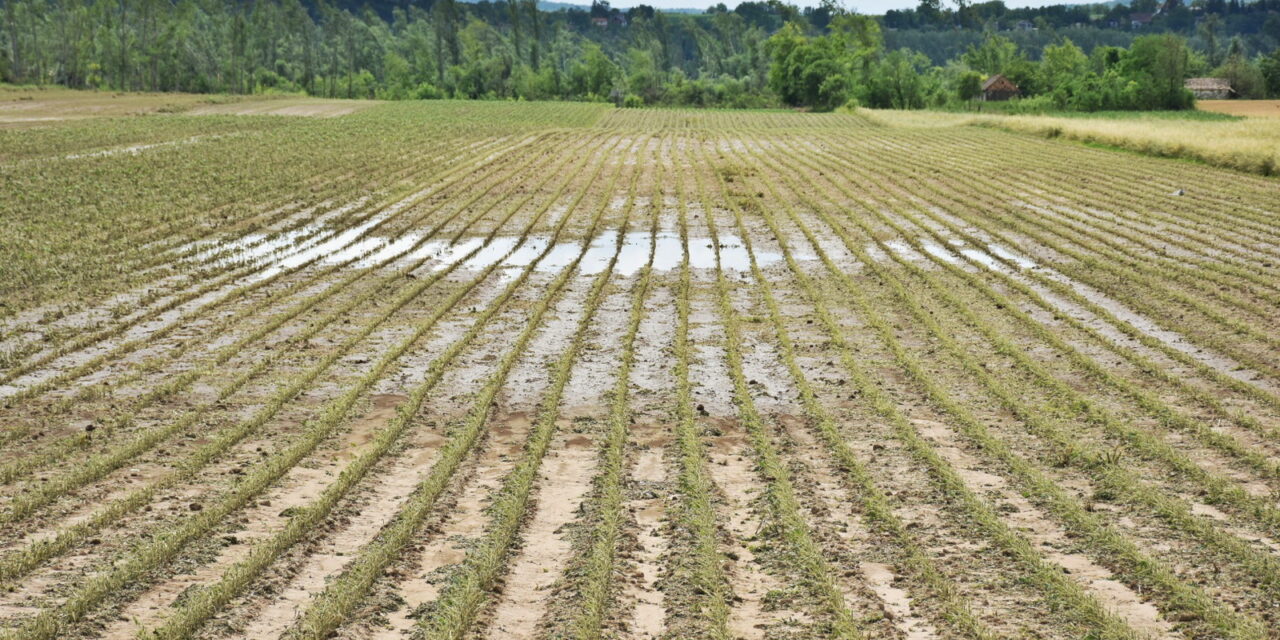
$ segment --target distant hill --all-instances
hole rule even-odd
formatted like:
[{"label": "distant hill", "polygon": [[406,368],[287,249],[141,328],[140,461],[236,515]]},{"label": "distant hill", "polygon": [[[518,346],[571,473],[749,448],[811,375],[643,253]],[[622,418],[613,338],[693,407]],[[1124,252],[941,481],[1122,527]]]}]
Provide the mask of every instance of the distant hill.
[{"label": "distant hill", "polygon": [[[539,9],[543,11],[577,10],[586,11],[590,11],[590,3],[582,4],[539,0],[538,5]],[[690,8],[677,8],[673,9],[657,9],[665,13],[677,13],[700,14],[704,12],[704,9]],[[461,0],[461,2],[474,3],[482,2],[487,0]],[[625,12],[627,8],[617,7]],[[488,0],[492,2],[496,0]]]},{"label": "distant hill", "polygon": [[[591,6],[571,3],[554,2],[539,0],[538,4],[538,8],[543,11],[547,11],[551,12],[555,11],[576,9],[579,10],[589,10]],[[481,0],[462,0],[466,2],[478,2]]]},{"label": "distant hill", "polygon": [[[367,6],[385,18],[389,18],[393,10],[398,7],[418,6],[424,8],[430,6],[433,2],[421,0],[336,0],[335,5],[356,12]],[[585,12],[590,10],[590,2],[580,3],[538,0],[538,8],[543,11],[550,12],[576,10]],[[699,14],[703,13],[703,9],[689,8],[680,9],[658,9],[665,13],[676,13]],[[506,0],[458,0],[465,3],[478,4],[486,1],[496,4],[503,4]],[[304,5],[314,5],[313,0],[303,0]]]}]

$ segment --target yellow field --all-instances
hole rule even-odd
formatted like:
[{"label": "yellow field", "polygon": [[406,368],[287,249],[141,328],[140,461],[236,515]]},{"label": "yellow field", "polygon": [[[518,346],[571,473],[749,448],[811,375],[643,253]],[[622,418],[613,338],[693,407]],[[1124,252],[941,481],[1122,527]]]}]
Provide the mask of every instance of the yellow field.
[{"label": "yellow field", "polygon": [[960,126],[986,126],[1050,137],[1057,137],[1112,146],[1157,156],[1195,159],[1213,165],[1268,175],[1276,174],[1280,165],[1280,120],[1257,118],[1234,121],[1207,121],[1158,118],[1069,118],[1045,116],[1012,116],[919,111],[861,110],[862,114],[886,126],[913,128]]},{"label": "yellow field", "polygon": [[1202,100],[1197,102],[1197,107],[1201,110],[1239,116],[1254,117],[1280,118],[1280,100]]}]

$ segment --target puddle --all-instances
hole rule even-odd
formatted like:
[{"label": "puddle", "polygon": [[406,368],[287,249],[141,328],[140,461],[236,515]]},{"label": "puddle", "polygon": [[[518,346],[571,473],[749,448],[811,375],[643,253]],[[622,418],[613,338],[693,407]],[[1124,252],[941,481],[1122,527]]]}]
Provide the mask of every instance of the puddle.
[{"label": "puddle", "polygon": [[543,272],[551,272],[558,271],[571,264],[581,251],[581,245],[576,242],[561,242],[552,247],[545,257],[535,266],[535,270]]},{"label": "puddle", "polygon": [[[983,249],[966,246],[963,240],[953,239],[949,241],[950,247],[943,246],[931,240],[920,239],[919,243],[926,252],[948,263],[956,264],[961,261],[959,254],[991,270],[1007,270],[1006,266],[1000,259],[1011,263],[1020,269],[1032,269],[1038,266],[1035,262],[999,244],[990,243]],[[890,250],[912,261],[922,262],[927,260],[906,240],[896,239],[884,243]],[[889,259],[882,253],[876,252],[871,254],[880,262]]]},{"label": "puddle", "polygon": [[329,263],[338,263],[350,260],[389,242],[387,238],[373,236],[363,237],[371,229],[388,217],[384,214],[375,216],[356,226],[345,230],[308,248],[288,256],[276,263],[272,268],[281,269],[295,268],[316,258]]},{"label": "puddle", "polygon": [[[266,278],[286,269],[294,268],[317,258],[326,263],[344,262],[372,250],[395,243],[404,248],[410,247],[420,238],[412,233],[392,241],[388,238],[375,236],[361,237],[389,216],[389,211],[371,218],[360,224],[337,233],[327,232],[323,224],[313,223],[279,233],[252,233],[227,241],[208,241],[198,245],[200,249],[193,259],[197,262],[211,261],[215,264],[246,263],[251,264],[270,259],[280,254],[285,254],[251,277]],[[370,256],[361,260],[362,266],[373,265],[379,261]],[[389,251],[378,251],[384,255],[395,255]]]},{"label": "puddle", "polygon": [[1011,262],[1020,268],[1025,269],[1035,268],[1038,265],[1033,261],[1014,252],[998,244],[987,244],[988,250],[997,256],[1009,262]]},{"label": "puddle", "polygon": [[597,236],[592,241],[581,261],[579,268],[582,275],[596,275],[604,271],[608,266],[617,246],[618,232],[610,231]]},{"label": "puddle", "polygon": [[615,272],[624,277],[634,275],[647,264],[650,251],[653,241],[650,234],[646,232],[631,232],[625,235],[615,266]]},{"label": "puddle", "polygon": [[[1106,321],[1083,308],[1061,297],[1027,277],[1021,270],[1034,269],[1045,277],[1069,287],[1082,297],[1106,310],[1122,322],[1217,371],[1241,381],[1264,388],[1258,381],[1259,375],[1229,358],[1201,348],[1176,331],[1166,329],[1120,302],[1085,284],[1068,277],[1051,268],[1043,267],[1032,260],[997,243],[986,243],[985,250],[969,246],[962,240],[953,238],[948,240],[950,248],[939,245],[930,240],[920,240],[921,246],[929,253],[949,263],[957,263],[961,260],[957,253],[991,271],[1004,274],[1033,289],[1055,308],[1098,329],[1118,343],[1124,343],[1124,337]],[[891,250],[913,262],[924,258],[909,244],[901,239],[884,243]],[[880,262],[889,258],[882,253],[873,257]]]},{"label": "puddle", "polygon": [[511,254],[503,263],[503,267],[526,267],[536,259],[545,249],[550,239],[543,237],[530,238],[530,239],[516,251]]},{"label": "puddle", "polygon": [[372,267],[386,261],[398,258],[407,262],[413,262],[419,259],[431,257],[439,257],[448,246],[445,241],[435,240],[424,243],[415,250],[414,246],[422,240],[417,234],[407,234],[386,243],[379,249],[356,263],[358,267]]},{"label": "puddle", "polygon": [[[466,259],[460,268],[478,272],[500,261],[501,277],[509,280],[545,252],[545,256],[534,268],[540,272],[556,272],[570,265],[583,249],[580,240],[558,242],[548,250],[549,236],[528,236],[522,245],[519,236],[495,236],[486,246],[484,237],[469,237],[452,244],[445,240],[426,240],[421,233],[407,232],[393,238],[366,234],[390,214],[386,213],[335,234],[314,224],[277,234],[250,234],[225,242],[206,241],[195,259],[243,263],[265,263],[253,278],[265,278],[314,260],[324,264],[342,263],[358,258],[353,264],[358,268],[370,268],[385,262],[407,264],[426,259],[433,259],[432,269],[438,271]],[[684,256],[684,247],[678,232],[633,231],[624,234],[614,273],[624,277],[634,276],[648,263],[651,244],[654,251],[653,270],[663,272],[678,269]],[[579,265],[579,274],[587,276],[599,274],[606,268],[618,245],[618,231],[607,231],[592,238]],[[750,258],[746,246],[737,235],[721,235],[720,266],[729,271],[750,271]],[[716,249],[708,237],[690,237],[689,242],[690,267],[694,269],[716,269]],[[780,252],[756,250],[753,255],[761,268],[784,261]],[[813,253],[799,252],[794,255],[799,260],[817,260]]]},{"label": "puddle", "polygon": [[684,252],[682,243],[679,234],[672,232],[660,232],[654,236],[655,250],[653,269],[657,271],[670,271],[679,267],[682,261]]},{"label": "puddle", "polygon": [[127,154],[136,155],[147,150],[166,147],[193,144],[205,139],[216,139],[224,136],[195,136],[187,139],[147,144],[137,144],[124,147],[113,148],[96,151],[65,155],[63,159],[69,160]]},{"label": "puddle", "polygon": [[470,238],[457,244],[446,246],[440,249],[435,255],[439,258],[439,262],[433,266],[433,270],[439,270],[454,264],[460,260],[483,243],[483,239],[479,238]]},{"label": "puddle", "polygon": [[[498,261],[515,247],[519,242],[519,238],[513,236],[495,237],[490,243],[479,250],[462,265],[463,270],[482,270]],[[468,253],[484,241],[479,238],[471,238],[462,242],[451,251],[449,256],[452,260],[446,259],[446,263],[436,266],[437,270],[442,268]]]}]

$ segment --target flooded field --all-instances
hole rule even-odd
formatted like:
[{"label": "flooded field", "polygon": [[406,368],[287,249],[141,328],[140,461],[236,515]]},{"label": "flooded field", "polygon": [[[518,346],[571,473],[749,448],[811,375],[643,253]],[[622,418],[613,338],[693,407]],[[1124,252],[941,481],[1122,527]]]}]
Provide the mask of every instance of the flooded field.
[{"label": "flooded field", "polygon": [[614,638],[618,639],[977,638],[1276,638],[1280,611],[1280,181],[997,130],[887,127],[853,114],[608,109],[586,104],[461,103],[373,104],[355,112],[282,102],[277,107],[231,109],[0,131],[1,215],[13,241],[0,250],[0,638]]}]

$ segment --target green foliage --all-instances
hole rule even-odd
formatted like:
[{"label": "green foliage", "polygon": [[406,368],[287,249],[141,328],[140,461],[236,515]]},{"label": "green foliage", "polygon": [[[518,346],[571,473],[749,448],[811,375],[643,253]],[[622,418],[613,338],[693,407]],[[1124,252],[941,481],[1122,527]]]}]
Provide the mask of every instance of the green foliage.
[{"label": "green foliage", "polygon": [[1255,64],[1244,56],[1238,40],[1236,40],[1223,64],[1214,71],[1213,76],[1226,79],[1241,98],[1255,99],[1265,97],[1268,93],[1268,83],[1261,64]]},{"label": "green foliage", "polygon": [[1260,58],[1258,64],[1259,70],[1264,80],[1267,95],[1274,96],[1280,96],[1280,48],[1276,48],[1270,55]]},{"label": "green foliage", "polygon": [[1024,59],[1016,44],[1007,38],[989,32],[980,46],[971,46],[961,57],[961,61],[971,68],[987,75],[1006,74],[1017,61]]},{"label": "green foliage", "polygon": [[1138,37],[1120,66],[1134,86],[1133,91],[1135,103],[1129,108],[1152,109],[1177,109],[1190,108],[1195,101],[1189,91],[1183,86],[1187,71],[1188,59],[1185,39],[1172,34],[1163,34]]},{"label": "green foliage", "polygon": [[982,75],[973,71],[965,71],[960,74],[957,80],[956,93],[959,100],[964,101],[972,101],[981,95],[982,91]]},{"label": "green foliage", "polygon": [[790,22],[765,43],[773,62],[769,71],[769,86],[786,104],[809,107],[818,111],[830,111],[847,102],[857,83],[865,80],[882,48],[879,25],[864,16],[841,15],[832,20],[833,28],[831,35],[812,37],[804,35],[802,26]]},{"label": "green foliage", "polygon": [[920,109],[946,99],[939,95],[942,89],[937,72],[930,66],[928,58],[921,53],[904,50],[894,50],[874,67],[861,91],[859,99],[862,104],[874,108]]},{"label": "green foliage", "polygon": [[783,2],[745,2],[733,10],[718,5],[702,15],[664,13],[643,6],[623,12],[600,3],[592,11],[539,12],[531,0],[472,3],[436,0],[428,9],[381,0],[357,11],[354,2],[313,3],[309,0],[265,0],[249,4],[160,0],[8,0],[0,36],[0,80],[85,88],[213,93],[307,94],[328,97],[398,100],[446,98],[609,101],[620,105],[632,94],[647,104],[761,108],[782,104],[826,111],[854,100],[869,106],[907,108],[955,106],[975,99],[972,74],[1007,76],[1038,109],[1184,109],[1193,103],[1180,84],[1191,74],[1226,77],[1244,97],[1280,96],[1280,63],[1249,53],[1272,44],[1280,22],[1269,19],[1258,34],[1256,24],[1240,39],[1245,10],[1219,19],[1213,13],[1196,27],[1175,9],[1160,17],[1160,28],[1198,34],[1189,42],[1173,32],[1135,37],[1135,32],[1100,28],[1100,21],[1123,21],[1129,14],[1068,9],[1008,9],[1000,3],[962,4],[954,10],[931,0],[912,10],[871,17],[849,13],[830,1],[804,11]]}]

